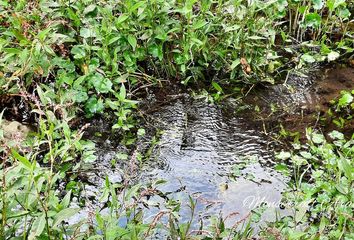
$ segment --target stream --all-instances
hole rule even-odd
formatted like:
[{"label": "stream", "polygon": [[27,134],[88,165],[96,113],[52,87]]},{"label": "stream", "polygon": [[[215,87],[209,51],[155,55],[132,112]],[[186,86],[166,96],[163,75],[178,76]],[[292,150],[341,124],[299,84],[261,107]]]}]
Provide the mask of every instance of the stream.
[{"label": "stream", "polygon": [[[328,109],[327,102],[338,94],[340,90],[354,88],[354,68],[331,68],[315,70],[317,74],[306,76],[291,75],[285,84],[258,87],[243,101],[252,107],[240,112],[234,111],[239,104],[231,99],[219,104],[211,104],[203,97],[192,97],[188,94],[179,93],[148,99],[151,108],[158,107],[148,113],[149,119],[144,127],[149,133],[149,129],[159,129],[158,143],[152,148],[150,156],[142,162],[137,161],[135,154],[124,161],[129,163],[112,165],[117,153],[127,152],[126,148],[119,144],[113,144],[115,139],[111,135],[111,129],[105,121],[99,119],[91,125],[89,138],[96,142],[98,160],[94,171],[88,171],[86,179],[97,186],[86,187],[86,198],[97,199],[100,194],[98,188],[104,181],[106,174],[112,183],[119,183],[128,178],[133,179],[138,183],[146,183],[163,179],[166,183],[156,186],[170,199],[180,200],[182,204],[180,212],[181,222],[190,220],[191,213],[188,204],[190,195],[197,202],[195,210],[196,222],[201,219],[206,223],[211,216],[220,215],[224,218],[227,225],[232,226],[236,223],[249,218],[251,212],[262,210],[255,226],[256,229],[267,222],[275,220],[275,216],[291,214],[291,209],[281,205],[282,193],[286,189],[289,178],[274,170],[276,163],[274,142],[270,139],[271,127],[282,122],[285,128],[289,128],[294,131],[303,131],[307,126],[316,127],[318,116]],[[165,199],[154,195],[148,202],[155,206],[145,210],[145,216],[150,222],[165,206]],[[143,149],[150,144],[152,135],[147,134],[138,141],[138,148]],[[253,114],[255,104],[261,109],[257,115]],[[77,217],[86,217],[88,213],[82,210]],[[269,110],[273,104],[278,108],[276,112]],[[101,204],[98,202],[92,202],[93,206]],[[268,128],[268,135],[263,131]]]},{"label": "stream", "polygon": [[[268,141],[259,130],[252,129],[252,125],[240,116],[229,114],[216,105],[207,103],[204,99],[192,99],[184,96],[164,106],[152,116],[163,131],[161,136],[159,145],[152,157],[153,164],[144,168],[142,179],[163,179],[168,182],[159,189],[164,192],[175,192],[174,197],[179,199],[183,202],[188,203],[188,195],[194,196],[198,202],[196,211],[206,217],[220,213],[225,217],[231,214],[237,213],[227,219],[231,222],[246,218],[250,211],[264,203],[270,207],[264,217],[270,220],[275,216],[275,210],[279,210],[279,205],[281,198],[281,193],[286,186],[286,178],[271,168],[274,164],[273,157],[268,145]],[[190,216],[187,211],[181,216]],[[156,169],[155,164],[161,166]],[[178,192],[181,188],[184,191]]]}]

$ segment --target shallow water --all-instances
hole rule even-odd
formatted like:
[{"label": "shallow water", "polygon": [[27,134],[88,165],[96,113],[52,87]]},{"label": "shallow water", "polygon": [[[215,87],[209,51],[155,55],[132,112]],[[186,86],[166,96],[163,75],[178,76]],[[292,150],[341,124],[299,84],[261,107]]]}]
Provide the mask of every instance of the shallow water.
[{"label": "shallow water", "polygon": [[[227,225],[232,226],[241,219],[248,219],[252,210],[266,209],[257,223],[253,225],[256,231],[259,226],[275,219],[276,214],[284,215],[291,214],[291,207],[280,210],[280,203],[288,178],[275,171],[274,148],[268,136],[264,135],[262,123],[266,125],[267,132],[277,131],[268,126],[281,123],[287,128],[293,125],[296,132],[317,123],[318,111],[327,109],[325,104],[342,90],[353,86],[344,86],[343,84],[354,83],[354,69],[334,69],[319,76],[314,75],[310,78],[291,76],[286,83],[263,88],[259,87],[243,100],[251,106],[259,105],[261,112],[255,114],[254,109],[236,114],[235,109],[239,107],[239,103],[234,103],[232,99],[219,105],[209,104],[204,98],[194,99],[187,94],[168,95],[168,93],[149,95],[145,103],[146,122],[144,126],[148,135],[139,139],[133,154],[113,167],[111,163],[117,153],[127,153],[128,149],[122,146],[112,133],[110,125],[101,119],[93,123],[87,137],[96,142],[98,159],[96,163],[96,171],[87,171],[86,178],[96,186],[87,188],[85,195],[98,200],[100,186],[104,181],[106,174],[112,182],[130,181],[144,183],[163,178],[167,182],[157,187],[170,199],[180,200],[183,204],[180,213],[180,222],[188,221],[191,215],[188,196],[192,196],[197,202],[194,223],[201,219],[204,223],[209,221],[209,217],[221,214],[226,220]],[[146,220],[151,221],[166,205],[166,200],[158,196],[153,196],[147,201],[152,205],[158,206],[145,209]],[[153,129],[159,129],[163,131],[149,159],[140,162],[136,160],[135,152],[145,153],[150,146]],[[272,112],[271,105],[277,106],[277,112]],[[82,216],[88,216],[87,210],[82,210]],[[341,81],[345,77],[351,81]],[[96,201],[92,205],[101,205]],[[157,236],[160,240],[165,237]]]},{"label": "shallow water", "polygon": [[[268,141],[264,135],[254,127],[250,121],[244,119],[239,115],[235,115],[225,112],[215,105],[209,104],[204,99],[194,100],[183,97],[166,105],[153,115],[156,125],[163,130],[159,145],[150,160],[151,164],[144,168],[142,179],[164,179],[168,182],[159,188],[165,192],[177,192],[173,195],[183,201],[187,201],[188,194],[193,195],[199,203],[197,209],[203,217],[220,213],[225,217],[233,213],[239,213],[227,219],[230,224],[244,218],[254,209],[262,204],[268,204],[269,208],[262,220],[274,220],[275,213],[279,208],[279,203],[281,199],[281,192],[286,188],[286,178],[271,168],[274,164],[272,150],[268,148]],[[185,209],[186,217],[189,209]],[[178,189],[184,189],[181,193]],[[156,169],[156,164],[160,166]]]}]

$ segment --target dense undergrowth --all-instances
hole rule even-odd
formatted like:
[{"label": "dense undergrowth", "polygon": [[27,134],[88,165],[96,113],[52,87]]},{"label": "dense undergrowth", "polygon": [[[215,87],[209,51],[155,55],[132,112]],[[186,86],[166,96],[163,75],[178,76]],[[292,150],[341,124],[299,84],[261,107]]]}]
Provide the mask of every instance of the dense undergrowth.
[{"label": "dense undergrowth", "polygon": [[[107,202],[108,212],[93,211],[91,218],[72,224],[65,222],[81,209],[71,201],[79,194],[78,171],[96,160],[94,143],[82,139],[86,126],[78,123],[84,116],[84,122],[97,115],[113,119],[112,129],[126,143],[133,144],[138,127],[135,113],[146,88],[174,84],[208,88],[216,101],[229,93],[241,96],[250,84],[271,83],[293,71],[317,62],[345,61],[353,59],[354,37],[354,5],[353,1],[335,0],[221,1],[202,0],[170,1],[155,0],[149,1],[128,0],[124,1],[52,1],[0,0],[0,102],[5,119],[25,119],[35,125],[36,131],[25,141],[19,138],[9,139],[1,132],[1,210],[0,239],[145,239],[159,229],[165,229],[171,239],[238,239],[250,237],[252,233],[250,226],[227,229],[220,218],[207,227],[196,231],[191,230],[191,222],[180,223],[178,216],[179,203],[171,202],[169,210],[160,214],[151,222],[143,222],[141,207],[145,197],[156,192],[154,186],[105,183],[100,201]],[[298,207],[294,218],[283,219],[263,231],[267,238],[318,239],[353,238],[353,139],[344,140],[343,136],[334,131],[333,142],[327,142],[318,135],[305,146],[307,155],[298,149],[293,153],[295,184],[290,201]],[[352,116],[352,94],[346,92],[335,106],[346,113],[335,119],[339,125]],[[303,169],[312,178],[303,184]],[[168,216],[167,224],[159,223],[162,216]]]}]

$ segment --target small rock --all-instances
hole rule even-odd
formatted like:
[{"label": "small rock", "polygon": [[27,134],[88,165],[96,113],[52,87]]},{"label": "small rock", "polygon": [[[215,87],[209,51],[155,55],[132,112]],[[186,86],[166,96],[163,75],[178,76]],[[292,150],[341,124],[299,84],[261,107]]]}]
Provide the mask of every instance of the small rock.
[{"label": "small rock", "polygon": [[3,136],[2,140],[0,137],[0,141],[5,143],[7,145],[18,146],[24,141],[31,130],[32,129],[28,126],[16,121],[8,121],[4,119],[2,119],[0,124],[0,128],[3,132]]},{"label": "small rock", "polygon": [[113,174],[108,177],[110,182],[113,183],[119,183],[123,182],[123,178],[120,173],[114,172]]}]

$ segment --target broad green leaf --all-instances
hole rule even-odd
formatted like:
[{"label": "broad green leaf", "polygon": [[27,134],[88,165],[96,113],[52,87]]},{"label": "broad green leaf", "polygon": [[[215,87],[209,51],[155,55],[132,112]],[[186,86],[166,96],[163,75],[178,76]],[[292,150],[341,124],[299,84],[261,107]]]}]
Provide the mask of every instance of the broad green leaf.
[{"label": "broad green leaf", "polygon": [[132,47],[134,51],[135,51],[137,44],[137,40],[134,35],[128,35],[128,38],[127,39],[129,43]]},{"label": "broad green leaf", "polygon": [[349,19],[349,18],[351,15],[350,11],[346,8],[340,8],[337,12],[338,17],[339,17],[343,19]]},{"label": "broad green leaf", "polygon": [[105,238],[101,235],[93,235],[95,236],[91,236],[86,240],[102,240]]},{"label": "broad green leaf", "polygon": [[193,29],[196,30],[200,28],[201,28],[207,24],[208,23],[204,20],[199,20],[195,22],[194,22],[192,26]]},{"label": "broad green leaf", "polygon": [[280,160],[286,160],[290,158],[291,156],[292,155],[288,152],[281,151],[281,152],[276,155],[275,157]]},{"label": "broad green leaf", "polygon": [[71,50],[72,55],[73,54],[75,59],[80,59],[85,57],[86,56],[86,52],[84,48],[82,47],[84,46],[78,45],[74,46]]},{"label": "broad green leaf", "polygon": [[91,115],[98,113],[102,113],[104,109],[103,100],[101,99],[97,100],[95,97],[91,97],[86,103],[85,106],[86,110],[89,114],[89,116],[93,116]]},{"label": "broad green leaf", "polygon": [[120,95],[119,93],[120,99],[121,101],[125,99],[126,97],[126,89],[124,84],[122,84],[120,88]]},{"label": "broad green leaf", "polygon": [[73,209],[75,208],[67,208],[62,210],[54,216],[54,220],[52,226],[54,228],[63,221],[68,219],[80,211],[80,209],[79,208]]},{"label": "broad green leaf", "polygon": [[329,52],[327,56],[328,60],[329,61],[333,61],[337,59],[338,57],[339,59],[340,54],[338,52],[332,51],[330,53]]},{"label": "broad green leaf", "polygon": [[348,179],[350,182],[353,178],[353,170],[354,170],[352,166],[348,163],[347,159],[343,158],[340,158],[339,165],[340,169],[344,172],[345,175]]},{"label": "broad green leaf", "polygon": [[137,135],[140,136],[144,136],[145,134],[145,129],[141,128],[139,128],[137,132]]},{"label": "broad green leaf", "polygon": [[148,47],[148,51],[151,55],[152,54],[153,57],[156,57],[160,59],[161,61],[163,58],[162,48],[159,46],[155,44],[152,45]]},{"label": "broad green leaf", "polygon": [[321,134],[313,133],[311,137],[312,141],[317,144],[320,144],[324,142],[325,140],[324,136]]},{"label": "broad green leaf", "polygon": [[347,0],[327,0],[327,5],[330,11],[334,11],[337,7],[343,4],[345,4],[345,1]]},{"label": "broad green leaf", "polygon": [[308,152],[302,151],[298,153],[304,158],[307,159],[311,159],[312,158],[312,154]]},{"label": "broad green leaf", "polygon": [[85,28],[81,28],[80,31],[80,36],[84,38],[86,38],[95,37],[96,35],[95,31],[93,29]]},{"label": "broad green leaf", "polygon": [[283,12],[286,8],[288,5],[288,4],[287,0],[278,0],[277,3],[278,10],[279,12]]},{"label": "broad green leaf", "polygon": [[296,207],[295,217],[295,221],[298,222],[302,221],[302,220],[304,217],[306,213],[309,208],[309,203],[313,201],[311,199],[309,200],[305,200],[299,203]]},{"label": "broad green leaf", "polygon": [[19,161],[29,170],[33,169],[32,168],[32,165],[29,160],[25,157],[21,156],[16,150],[12,149],[11,150],[13,157],[14,157]]},{"label": "broad green leaf", "polygon": [[352,97],[351,93],[347,92],[344,92],[338,102],[338,106],[341,107],[345,107],[349,105],[349,104],[353,102],[353,95]]},{"label": "broad green leaf", "polygon": [[330,131],[329,136],[333,139],[343,140],[344,138],[344,134],[339,132],[335,130],[331,132]]},{"label": "broad green leaf", "polygon": [[312,0],[313,4],[313,8],[316,10],[318,10],[323,9],[321,8],[325,5],[324,4],[323,0]]},{"label": "broad green leaf", "polygon": [[97,92],[102,93],[107,93],[111,91],[113,83],[112,85],[112,83],[109,79],[105,78],[97,78],[97,79],[93,81],[93,85],[95,88]]},{"label": "broad green leaf", "polygon": [[287,174],[289,173],[289,169],[287,165],[285,164],[283,164],[279,163],[281,164],[276,164],[275,166],[275,170],[276,170],[283,173],[283,174]]},{"label": "broad green leaf", "polygon": [[306,233],[302,231],[292,230],[289,233],[289,240],[296,240],[301,239],[305,234],[306,236]]},{"label": "broad green leaf", "polygon": [[119,16],[116,22],[117,23],[119,24],[122,23],[129,18],[129,15],[125,14],[123,14]]},{"label": "broad green leaf", "polygon": [[305,20],[305,24],[307,27],[311,27],[318,28],[321,24],[321,20],[322,20],[320,15],[317,13],[310,13],[306,15]]},{"label": "broad green leaf", "polygon": [[83,91],[75,91],[75,93],[74,98],[75,102],[80,103],[86,101],[88,98],[87,92]]},{"label": "broad green leaf", "polygon": [[230,67],[232,71],[234,69],[239,65],[240,65],[240,59],[237,59],[233,61]]},{"label": "broad green leaf", "polygon": [[92,4],[90,5],[85,8],[83,13],[86,14],[93,12],[95,10],[97,6],[97,4]]},{"label": "broad green leaf", "polygon": [[44,41],[48,34],[51,30],[51,28],[45,28],[47,29],[40,31],[42,32],[39,32],[37,36],[39,37],[37,38],[41,40],[39,41]]},{"label": "broad green leaf", "polygon": [[307,54],[302,55],[301,58],[302,60],[308,63],[312,63],[316,62],[316,59],[312,56],[306,53]]},{"label": "broad green leaf", "polygon": [[28,238],[30,240],[38,239],[36,238],[41,235],[44,229],[46,224],[45,213],[44,213],[39,217],[37,217],[35,221],[34,221],[32,225],[30,234]]}]

